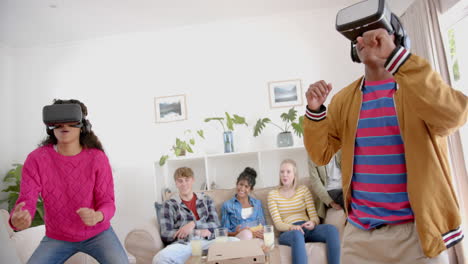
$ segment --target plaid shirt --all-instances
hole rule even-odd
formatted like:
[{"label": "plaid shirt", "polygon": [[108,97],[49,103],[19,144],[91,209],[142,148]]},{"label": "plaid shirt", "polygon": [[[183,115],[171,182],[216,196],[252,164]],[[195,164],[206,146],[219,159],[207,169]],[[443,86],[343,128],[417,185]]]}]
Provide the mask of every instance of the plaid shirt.
[{"label": "plaid shirt", "polygon": [[220,226],[219,220],[213,200],[208,196],[203,193],[194,193],[197,197],[196,204],[197,212],[200,218],[197,222],[194,215],[186,205],[182,202],[181,198],[177,195],[170,199],[165,201],[163,204],[161,213],[162,217],[160,220],[161,238],[166,245],[176,241],[180,243],[188,243],[188,238],[184,240],[181,239],[177,240],[172,236],[182,227],[191,221],[195,221],[195,229],[208,229],[212,234],[210,239],[214,238],[214,229]]}]

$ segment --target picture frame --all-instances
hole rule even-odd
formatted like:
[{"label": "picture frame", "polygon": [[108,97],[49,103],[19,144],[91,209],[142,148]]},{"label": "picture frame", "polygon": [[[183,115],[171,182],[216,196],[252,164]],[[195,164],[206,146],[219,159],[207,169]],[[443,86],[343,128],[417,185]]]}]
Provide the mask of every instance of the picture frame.
[{"label": "picture frame", "polygon": [[292,80],[274,81],[268,83],[269,99],[271,108],[277,108],[284,107],[299,106],[303,104],[302,83],[301,79],[290,79]]},{"label": "picture frame", "polygon": [[155,123],[164,123],[178,121],[187,120],[186,99],[185,93],[180,95],[176,95],[157,97],[154,98],[155,116]]}]

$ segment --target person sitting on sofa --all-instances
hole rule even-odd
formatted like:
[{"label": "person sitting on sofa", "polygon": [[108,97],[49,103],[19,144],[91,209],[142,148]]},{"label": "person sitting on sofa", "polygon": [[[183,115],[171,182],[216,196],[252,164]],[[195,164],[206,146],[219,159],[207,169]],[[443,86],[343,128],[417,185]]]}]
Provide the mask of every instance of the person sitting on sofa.
[{"label": "person sitting on sofa", "polygon": [[297,167],[295,161],[287,159],[280,164],[280,184],[278,188],[269,192],[268,197],[268,207],[275,226],[281,233],[278,240],[280,245],[286,245],[291,247],[292,259],[293,264],[307,264],[308,260],[305,248],[305,242],[322,242],[326,243],[328,264],[340,264],[340,246],[338,230],[333,225],[323,224],[319,224],[319,219],[315,209],[312,196],[308,188],[304,185],[296,186],[296,179],[298,178]]},{"label": "person sitting on sofa", "polygon": [[338,151],[326,166],[317,166],[309,157],[308,162],[308,167],[310,178],[312,182],[312,189],[315,199],[314,201],[318,216],[322,219],[324,219],[326,215],[326,211],[327,207],[331,207],[337,210],[343,210],[344,206],[341,177],[342,179],[341,170],[341,151]]},{"label": "person sitting on sofa", "polygon": [[22,175],[19,197],[10,217],[10,225],[17,231],[29,228],[36,211],[36,204],[40,193],[44,201],[46,234],[30,258],[28,264],[41,263],[62,263],[79,251],[90,255],[101,263],[128,263],[128,258],[119,240],[111,227],[110,221],[115,212],[115,206],[112,171],[107,157],[103,150],[102,144],[91,129],[91,125],[87,119],[87,108],[81,101],[73,100],[54,100],[53,105],[49,106],[55,113],[59,112],[67,117],[72,116],[77,119],[72,122],[59,122],[52,124],[47,124],[46,131],[48,135],[38,148],[29,154],[24,164]]},{"label": "person sitting on sofa", "polygon": [[260,200],[254,198],[249,195],[255,186],[257,174],[253,168],[248,167],[238,176],[236,185],[237,193],[229,200],[223,203],[221,211],[222,215],[221,225],[228,229],[228,236],[235,236],[242,240],[247,240],[254,237],[263,239],[263,225],[266,225],[263,208]]},{"label": "person sitting on sofa", "polygon": [[[180,167],[174,173],[175,185],[180,193],[165,201],[162,206],[160,222],[161,240],[168,246],[157,253],[153,259],[154,264],[184,263],[191,257],[191,247],[189,243],[189,238],[195,228],[200,230],[200,235],[206,239],[202,240],[202,248],[207,250],[213,241],[213,237],[214,230],[220,226],[219,221],[214,202],[211,198],[203,193],[194,193],[192,187],[195,180],[193,170],[187,167]],[[234,238],[229,238],[229,240],[239,240]]]}]

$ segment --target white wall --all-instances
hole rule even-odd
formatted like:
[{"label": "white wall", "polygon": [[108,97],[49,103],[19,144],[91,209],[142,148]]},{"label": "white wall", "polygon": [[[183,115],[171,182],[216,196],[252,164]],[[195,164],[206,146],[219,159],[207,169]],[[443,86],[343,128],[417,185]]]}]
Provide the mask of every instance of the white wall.
[{"label": "white wall", "polygon": [[[1,129],[0,140],[0,190],[2,190],[6,187],[3,183],[3,177],[11,167],[11,163],[13,163],[14,151],[13,144],[14,126],[12,120],[12,98],[11,94],[12,90],[9,86],[9,77],[10,57],[8,48],[0,42],[0,125]],[[4,193],[0,191],[0,200],[4,199],[8,196]],[[1,203],[0,208],[7,209],[7,203]]]},{"label": "white wall", "polygon": [[[172,29],[164,31],[122,35],[56,46],[14,50],[11,77],[14,82],[10,89],[15,103],[9,107],[14,114],[15,137],[9,136],[15,143],[15,152],[9,152],[5,160],[24,160],[27,154],[34,149],[45,133],[41,120],[41,108],[56,98],[78,98],[87,104],[93,128],[103,143],[115,172],[115,186],[118,212],[113,220],[114,228],[122,240],[128,231],[154,215],[153,203],[157,198],[155,192],[161,186],[154,186],[154,163],[163,154],[167,152],[176,136],[182,136],[183,130],[203,128],[207,138],[201,151],[216,153],[223,152],[221,132],[215,123],[203,123],[203,118],[222,114],[226,111],[247,117],[249,128],[235,128],[235,143],[238,152],[274,147],[277,130],[272,125],[258,138],[252,137],[252,126],[259,117],[269,117],[279,122],[279,115],[288,108],[273,110],[269,108],[267,82],[295,78],[302,78],[304,92],[309,84],[319,79],[325,79],[335,84],[335,91],[356,78],[361,72],[361,66],[353,64],[349,57],[349,43],[334,30],[335,8],[311,11],[212,23]],[[163,124],[154,124],[154,96],[187,94],[188,121]],[[296,137],[296,146],[303,143]],[[304,106],[297,108],[303,113]]]}]

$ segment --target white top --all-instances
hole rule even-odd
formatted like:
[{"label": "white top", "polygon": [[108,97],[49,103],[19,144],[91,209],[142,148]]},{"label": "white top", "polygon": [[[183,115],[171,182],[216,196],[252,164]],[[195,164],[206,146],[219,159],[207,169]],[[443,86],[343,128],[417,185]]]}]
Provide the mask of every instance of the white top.
[{"label": "white top", "polygon": [[241,215],[242,218],[245,219],[249,218],[253,213],[253,207],[248,207],[250,208],[242,208]]},{"label": "white top", "polygon": [[341,177],[342,179],[341,169],[337,166],[336,154],[326,166],[327,174],[327,191],[335,189],[340,189],[342,188],[342,184]]}]

